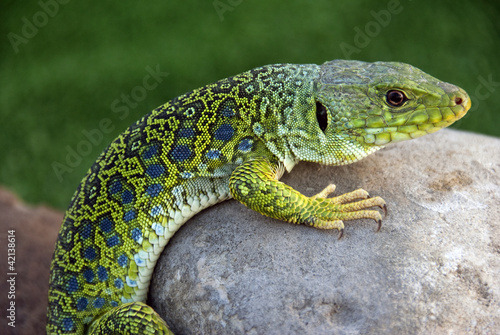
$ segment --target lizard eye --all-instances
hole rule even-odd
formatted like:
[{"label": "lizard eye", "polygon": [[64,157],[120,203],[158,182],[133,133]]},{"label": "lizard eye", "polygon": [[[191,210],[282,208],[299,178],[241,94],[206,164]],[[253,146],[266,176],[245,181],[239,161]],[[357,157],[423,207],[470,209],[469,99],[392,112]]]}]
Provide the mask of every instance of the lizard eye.
[{"label": "lizard eye", "polygon": [[402,106],[408,99],[404,93],[404,92],[397,90],[391,90],[387,92],[386,97],[387,103],[392,106],[397,107]]},{"label": "lizard eye", "polygon": [[316,115],[318,124],[320,128],[323,132],[325,131],[328,125],[328,119],[327,110],[325,106],[319,102],[316,102]]}]

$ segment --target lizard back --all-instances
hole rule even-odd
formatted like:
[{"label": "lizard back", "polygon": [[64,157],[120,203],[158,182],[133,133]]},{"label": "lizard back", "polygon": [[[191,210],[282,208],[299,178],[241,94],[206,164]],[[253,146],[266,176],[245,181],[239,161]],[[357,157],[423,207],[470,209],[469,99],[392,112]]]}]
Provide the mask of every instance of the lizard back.
[{"label": "lizard back", "polygon": [[276,84],[275,93],[281,104],[293,105],[293,89],[280,83],[276,78],[286,78],[280,66],[269,66],[252,70],[187,93],[157,108],[130,127],[111,143],[92,166],[74,194],[60,230],[51,267],[47,332],[52,333],[82,333],[94,318],[123,303],[146,300],[150,280],[157,259],[170,238],[189,218],[205,208],[230,198],[228,180],[235,167],[252,157],[273,156],[254,132],[255,125],[248,118],[250,111],[261,110],[273,113],[268,97],[264,99],[255,92]]}]

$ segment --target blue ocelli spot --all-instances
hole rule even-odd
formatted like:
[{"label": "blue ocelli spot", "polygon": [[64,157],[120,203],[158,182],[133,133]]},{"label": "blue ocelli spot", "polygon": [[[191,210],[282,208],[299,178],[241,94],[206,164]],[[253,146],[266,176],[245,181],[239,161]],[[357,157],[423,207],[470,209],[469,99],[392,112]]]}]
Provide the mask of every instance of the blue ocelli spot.
[{"label": "blue ocelli spot", "polygon": [[64,330],[67,331],[72,331],[74,326],[74,322],[72,318],[64,318],[62,321],[62,325]]},{"label": "blue ocelli spot", "polygon": [[101,308],[103,307],[105,303],[105,299],[101,297],[99,297],[95,299],[93,303],[93,307],[97,308]]},{"label": "blue ocelli spot", "polygon": [[126,280],[126,282],[129,287],[137,287],[137,281],[130,279],[127,275]]},{"label": "blue ocelli spot", "polygon": [[141,243],[142,241],[142,233],[140,229],[138,228],[134,228],[131,233],[131,236],[134,241],[138,243]]},{"label": "blue ocelli spot", "polygon": [[136,215],[134,210],[131,210],[127,211],[124,215],[124,221],[127,222],[131,221],[131,220],[135,219]]},{"label": "blue ocelli spot", "polygon": [[155,224],[153,224],[152,228],[154,229],[155,233],[159,236],[163,236],[164,234],[164,228],[161,224],[157,223]]},{"label": "blue ocelli spot", "polygon": [[119,244],[120,242],[120,240],[118,236],[114,235],[108,239],[106,243],[107,247],[113,247]]},{"label": "blue ocelli spot", "polygon": [[133,200],[133,193],[129,190],[125,190],[122,194],[122,203],[124,204],[128,204],[132,202]]},{"label": "blue ocelli spot", "polygon": [[241,141],[238,146],[238,150],[244,152],[248,152],[252,149],[253,145],[253,140],[246,138]]},{"label": "blue ocelli spot", "polygon": [[100,281],[104,281],[108,279],[108,273],[105,267],[101,265],[97,267],[97,274],[98,278]]},{"label": "blue ocelli spot", "polygon": [[134,260],[137,265],[137,266],[141,267],[146,266],[146,264],[145,260],[142,259],[139,255],[140,254],[135,254],[134,256]]},{"label": "blue ocelli spot", "polygon": [[101,220],[100,227],[103,232],[108,233],[112,231],[114,224],[113,226],[113,222],[110,218],[106,217]]},{"label": "blue ocelli spot", "polygon": [[157,154],[158,150],[157,145],[154,145],[150,147],[145,151],[143,153],[143,158],[146,159],[150,159]]},{"label": "blue ocelli spot", "polygon": [[233,137],[234,133],[234,128],[229,124],[222,124],[215,132],[215,136],[214,136],[216,140],[228,141]]},{"label": "blue ocelli spot", "polygon": [[150,165],[147,169],[146,172],[151,178],[155,178],[159,177],[165,172],[165,168],[161,165],[157,164],[152,164],[154,165]]},{"label": "blue ocelli spot", "polygon": [[191,151],[187,145],[177,145],[171,152],[171,157],[175,160],[181,162],[188,159],[190,156],[191,155]]},{"label": "blue ocelli spot", "polygon": [[188,172],[185,171],[180,173],[181,178],[186,179],[188,179],[192,177],[192,174]]},{"label": "blue ocelli spot", "polygon": [[163,189],[162,185],[158,184],[153,184],[149,186],[148,187],[146,191],[149,195],[149,196],[154,197],[158,196],[162,190]]},{"label": "blue ocelli spot", "polygon": [[221,154],[220,150],[214,149],[212,150],[211,150],[206,153],[206,157],[209,159],[213,159],[214,160],[219,158]]},{"label": "blue ocelli spot", "polygon": [[92,283],[94,279],[94,272],[90,269],[86,269],[85,271],[84,269],[83,275],[84,279],[89,283]]},{"label": "blue ocelli spot", "polygon": [[86,221],[85,222],[81,230],[80,235],[82,239],[86,239],[90,237],[92,232],[92,225],[90,222]]},{"label": "blue ocelli spot", "polygon": [[90,246],[91,247],[87,247],[84,252],[84,257],[89,260],[91,261],[94,260],[97,255],[95,250],[94,248]]},{"label": "blue ocelli spot", "polygon": [[115,279],[114,284],[114,286],[118,289],[122,289],[124,286],[123,282],[120,278],[116,278],[118,279]]},{"label": "blue ocelli spot", "polygon": [[84,297],[82,297],[78,299],[77,304],[76,306],[78,311],[82,311],[85,310],[88,304],[88,300]]},{"label": "blue ocelli spot", "polygon": [[117,307],[118,306],[118,302],[116,301],[111,301],[110,304],[112,307]]},{"label": "blue ocelli spot", "polygon": [[150,214],[152,217],[156,217],[156,216],[164,214],[164,211],[162,206],[161,205],[157,205],[151,209]]},{"label": "blue ocelli spot", "polygon": [[67,291],[71,293],[77,291],[79,287],[79,285],[76,277],[74,276],[70,278],[68,282]]},{"label": "blue ocelli spot", "polygon": [[232,108],[228,107],[227,107],[222,111],[222,115],[226,117],[233,117],[235,114]]},{"label": "blue ocelli spot", "polygon": [[178,135],[179,137],[190,138],[188,137],[193,137],[195,134],[194,130],[191,128],[183,128],[179,130]]},{"label": "blue ocelli spot", "polygon": [[124,254],[123,254],[119,256],[117,261],[118,263],[118,265],[122,266],[120,267],[125,267],[128,263],[128,257]]},{"label": "blue ocelli spot", "polygon": [[115,181],[111,186],[109,189],[110,194],[112,195],[117,193],[121,191],[122,187],[122,183],[119,181]]}]

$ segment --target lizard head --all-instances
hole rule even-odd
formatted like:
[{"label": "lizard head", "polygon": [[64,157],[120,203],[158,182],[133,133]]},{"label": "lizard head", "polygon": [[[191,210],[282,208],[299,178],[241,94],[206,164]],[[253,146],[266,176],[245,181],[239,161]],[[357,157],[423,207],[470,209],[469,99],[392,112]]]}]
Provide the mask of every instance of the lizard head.
[{"label": "lizard head", "polygon": [[[313,131],[318,140],[305,151],[298,148],[289,138],[289,145],[299,159],[313,161],[325,164],[341,165],[354,162],[390,143],[419,137],[448,126],[464,116],[472,104],[465,90],[451,84],[440,81],[416,68],[405,63],[384,62],[368,63],[357,61],[336,60],[323,64],[320,68],[320,74],[314,81],[313,95],[309,98],[315,100],[315,117],[310,110],[307,117],[310,121],[314,116],[317,127]],[[304,158],[304,154],[311,156]]]}]

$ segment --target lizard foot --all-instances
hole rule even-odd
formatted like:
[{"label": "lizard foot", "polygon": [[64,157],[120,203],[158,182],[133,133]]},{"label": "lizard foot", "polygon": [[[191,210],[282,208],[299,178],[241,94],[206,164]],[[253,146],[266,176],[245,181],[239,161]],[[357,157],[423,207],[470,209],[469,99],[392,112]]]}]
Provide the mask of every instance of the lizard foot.
[{"label": "lizard foot", "polygon": [[335,185],[330,184],[319,193],[309,198],[312,202],[312,208],[309,224],[318,229],[339,229],[339,239],[343,236],[344,226],[343,221],[350,220],[362,219],[366,218],[375,220],[378,224],[377,231],[380,230],[382,223],[382,216],[379,211],[368,209],[376,206],[382,209],[385,217],[387,214],[387,207],[385,201],[380,197],[370,197],[367,191],[360,189],[330,198],[326,198],[335,191]]}]

